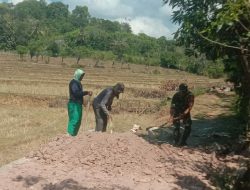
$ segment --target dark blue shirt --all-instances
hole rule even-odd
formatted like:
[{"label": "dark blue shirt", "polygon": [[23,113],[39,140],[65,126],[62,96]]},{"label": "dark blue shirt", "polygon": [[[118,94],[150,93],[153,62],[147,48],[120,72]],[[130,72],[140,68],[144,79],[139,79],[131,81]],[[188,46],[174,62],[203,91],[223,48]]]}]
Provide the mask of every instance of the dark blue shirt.
[{"label": "dark blue shirt", "polygon": [[83,96],[87,95],[88,93],[88,91],[83,91],[81,82],[74,79],[72,79],[69,84],[69,94],[70,96],[69,101],[70,101],[81,104],[82,106],[83,102]]}]

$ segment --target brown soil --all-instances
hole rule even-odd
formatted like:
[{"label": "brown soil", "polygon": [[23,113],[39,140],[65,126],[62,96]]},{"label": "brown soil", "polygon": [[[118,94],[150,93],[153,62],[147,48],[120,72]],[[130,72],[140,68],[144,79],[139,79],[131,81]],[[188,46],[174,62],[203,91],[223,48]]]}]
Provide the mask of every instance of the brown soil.
[{"label": "brown soil", "polygon": [[67,97],[62,97],[50,96],[52,97],[46,96],[40,96],[15,94],[7,94],[9,95],[4,94],[0,94],[0,105],[13,105],[17,106],[34,107],[66,107],[68,99]]},{"label": "brown soil", "polygon": [[239,167],[236,163],[240,157],[227,157],[228,162],[218,160],[214,154],[207,154],[198,149],[173,147],[169,144],[155,145],[151,144],[142,138],[130,133],[115,133],[111,134],[105,133],[85,133],[74,138],[66,135],[61,136],[56,138],[36,152],[32,153],[26,158],[19,161],[0,168],[0,190],[17,190],[31,189],[42,190],[87,190],[91,189],[106,190],[128,190],[132,189],[145,190],[179,190],[184,189],[195,190],[216,189],[210,180],[211,173],[219,167],[226,165],[230,165],[230,167]]}]

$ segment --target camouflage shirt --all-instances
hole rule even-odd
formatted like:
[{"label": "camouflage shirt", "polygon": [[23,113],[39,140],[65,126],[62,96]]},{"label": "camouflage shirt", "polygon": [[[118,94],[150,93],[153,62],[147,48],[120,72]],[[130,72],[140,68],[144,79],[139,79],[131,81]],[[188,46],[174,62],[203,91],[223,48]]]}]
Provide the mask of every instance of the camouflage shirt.
[{"label": "camouflage shirt", "polygon": [[177,115],[177,114],[181,114],[187,109],[191,106],[193,106],[194,100],[194,96],[192,92],[188,91],[183,97],[180,92],[175,93],[172,99],[171,105],[171,109],[175,110],[174,111],[174,114]]}]

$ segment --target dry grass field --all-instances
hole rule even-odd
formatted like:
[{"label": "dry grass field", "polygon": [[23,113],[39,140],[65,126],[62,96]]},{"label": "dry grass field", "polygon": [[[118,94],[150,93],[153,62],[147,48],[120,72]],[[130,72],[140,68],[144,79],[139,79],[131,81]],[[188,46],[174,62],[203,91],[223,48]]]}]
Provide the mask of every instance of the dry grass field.
[{"label": "dry grass field", "polygon": [[[68,84],[72,77],[75,69],[79,67],[84,69],[86,73],[82,83],[85,90],[92,90],[95,96],[105,87],[113,85],[118,82],[123,82],[126,87],[125,92],[119,100],[115,100],[113,112],[114,117],[113,130],[117,132],[129,131],[134,124],[138,124],[145,128],[164,121],[160,118],[165,118],[167,114],[167,108],[158,109],[161,102],[167,96],[171,97],[174,91],[163,92],[159,89],[165,81],[173,81],[177,83],[185,81],[192,86],[194,90],[220,83],[224,83],[222,79],[208,79],[208,78],[174,70],[152,67],[147,68],[142,65],[130,65],[130,69],[121,66],[118,62],[113,69],[111,62],[104,62],[103,67],[95,68],[93,60],[81,60],[79,66],[74,64],[76,60],[68,58],[61,64],[61,58],[51,58],[49,64],[45,64],[41,59],[37,64],[27,56],[24,61],[20,61],[18,55],[7,53],[0,53],[0,113],[1,117],[0,124],[0,166],[23,156],[29,152],[38,148],[40,144],[45,142],[56,135],[66,133],[67,122],[68,118],[66,105],[68,96]],[[94,115],[91,108],[84,107],[84,116],[82,122],[81,133],[94,128]],[[201,113],[201,108],[206,109],[206,105],[202,104],[210,97],[197,98],[197,109],[194,107],[194,113]],[[221,101],[214,98],[214,105]],[[90,98],[86,97],[86,103]],[[210,111],[214,111],[212,107]]]}]

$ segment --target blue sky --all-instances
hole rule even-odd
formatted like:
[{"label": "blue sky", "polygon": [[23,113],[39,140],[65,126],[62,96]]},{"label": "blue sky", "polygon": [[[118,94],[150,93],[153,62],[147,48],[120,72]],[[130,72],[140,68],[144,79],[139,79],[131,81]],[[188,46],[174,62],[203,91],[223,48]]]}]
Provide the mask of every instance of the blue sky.
[{"label": "blue sky", "polygon": [[[133,33],[137,34],[143,32],[150,36],[156,37],[165,36],[168,38],[172,38],[172,33],[177,30],[177,26],[172,23],[171,20],[172,9],[166,5],[163,6],[162,0],[47,0],[48,3],[55,1],[60,1],[69,6],[72,11],[76,5],[84,6],[84,5],[88,6],[90,14],[95,17],[107,19],[111,20],[124,21],[128,22],[132,29]],[[0,2],[6,1],[11,2],[15,4],[23,0],[0,0]]]}]

